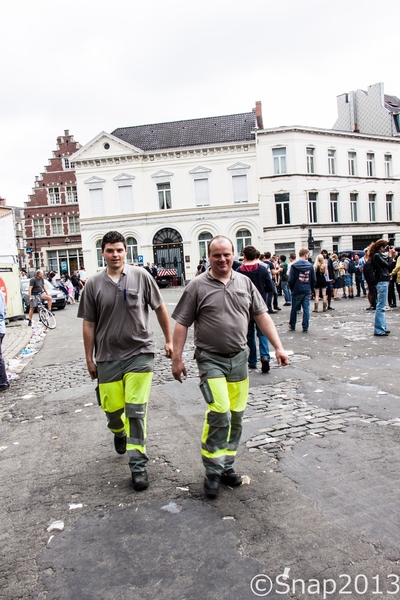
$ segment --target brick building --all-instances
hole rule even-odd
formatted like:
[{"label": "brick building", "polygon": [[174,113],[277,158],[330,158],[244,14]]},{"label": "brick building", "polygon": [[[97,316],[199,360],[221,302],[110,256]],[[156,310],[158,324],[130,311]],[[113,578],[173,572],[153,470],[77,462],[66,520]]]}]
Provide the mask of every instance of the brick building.
[{"label": "brick building", "polygon": [[80,148],[80,144],[75,141],[66,129],[64,135],[57,138],[57,147],[40,177],[37,175],[33,191],[25,205],[24,214],[26,248],[26,265],[30,273],[39,267],[46,271],[55,270],[59,275],[65,271],[70,273],[82,264],[82,246],[79,221],[79,210],[74,163],[70,161],[70,156]]}]

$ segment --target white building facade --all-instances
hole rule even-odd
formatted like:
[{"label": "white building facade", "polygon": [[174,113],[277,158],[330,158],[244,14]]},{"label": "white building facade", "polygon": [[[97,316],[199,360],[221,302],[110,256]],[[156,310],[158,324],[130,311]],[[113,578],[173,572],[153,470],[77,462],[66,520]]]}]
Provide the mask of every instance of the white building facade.
[{"label": "white building facade", "polygon": [[260,226],[263,232],[262,249],[281,254],[286,254],[308,244],[310,229],[315,245],[314,254],[325,247],[328,251],[363,250],[370,242],[382,237],[388,238],[392,243],[400,244],[399,228],[400,216],[400,146],[397,138],[348,132],[300,127],[281,127],[257,131],[257,151],[260,203]]},{"label": "white building facade", "polygon": [[258,195],[258,181],[255,130],[257,126],[257,115],[255,110],[249,113],[116,130],[113,134],[102,132],[73,156],[76,172],[79,201],[83,256],[86,269],[90,275],[103,267],[100,246],[102,236],[109,230],[118,230],[127,238],[128,262],[153,262],[160,267],[176,269],[180,283],[193,277],[199,260],[206,257],[207,240],[218,234],[226,235],[234,241],[236,255],[247,244],[259,245],[261,240]]}]

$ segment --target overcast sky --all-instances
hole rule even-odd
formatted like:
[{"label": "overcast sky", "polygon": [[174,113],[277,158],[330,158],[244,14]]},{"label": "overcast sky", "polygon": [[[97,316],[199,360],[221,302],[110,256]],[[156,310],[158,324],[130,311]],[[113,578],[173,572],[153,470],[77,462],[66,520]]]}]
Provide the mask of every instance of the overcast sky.
[{"label": "overcast sky", "polygon": [[257,0],[203,0],[199,3],[188,0],[70,0],[63,2],[52,0],[9,0],[2,7],[0,22],[0,79],[1,83],[0,140],[0,195],[11,205],[23,206],[33,187],[35,176],[42,172],[56,146],[56,138],[67,129],[83,146],[103,130],[110,132],[118,127],[237,113],[250,111],[261,99],[265,127],[295,124],[330,128],[336,120],[336,95],[383,81],[386,93],[400,96],[398,37],[400,2],[382,3],[372,0]]}]

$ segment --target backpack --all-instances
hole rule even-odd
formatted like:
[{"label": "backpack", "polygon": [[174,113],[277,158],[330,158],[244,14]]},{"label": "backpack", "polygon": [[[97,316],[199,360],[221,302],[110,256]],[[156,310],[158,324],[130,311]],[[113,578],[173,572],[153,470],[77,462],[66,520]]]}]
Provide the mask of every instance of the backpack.
[{"label": "backpack", "polygon": [[356,268],[355,264],[351,259],[348,264],[348,269],[347,269],[349,274],[354,274],[356,272]]},{"label": "backpack", "polygon": [[364,276],[367,283],[369,285],[375,286],[378,280],[377,279],[376,273],[373,267],[372,261],[371,260],[367,260],[364,265],[363,270]]}]

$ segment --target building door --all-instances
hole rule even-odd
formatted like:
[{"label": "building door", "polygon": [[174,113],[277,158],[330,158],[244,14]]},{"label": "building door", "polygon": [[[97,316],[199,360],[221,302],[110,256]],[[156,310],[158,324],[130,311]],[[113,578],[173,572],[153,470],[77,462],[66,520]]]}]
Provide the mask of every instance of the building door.
[{"label": "building door", "polygon": [[177,282],[179,286],[184,283],[185,278],[183,250],[183,245],[181,236],[177,231],[171,228],[165,228],[156,233],[153,239],[153,248],[154,262],[159,269],[172,269],[176,270],[178,279]]},{"label": "building door", "polygon": [[371,244],[371,243],[376,241],[382,237],[382,234],[378,234],[360,235],[356,235],[352,236],[352,250],[363,250]]}]

